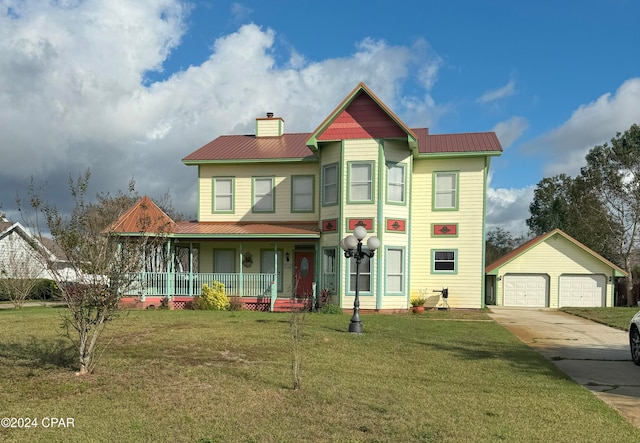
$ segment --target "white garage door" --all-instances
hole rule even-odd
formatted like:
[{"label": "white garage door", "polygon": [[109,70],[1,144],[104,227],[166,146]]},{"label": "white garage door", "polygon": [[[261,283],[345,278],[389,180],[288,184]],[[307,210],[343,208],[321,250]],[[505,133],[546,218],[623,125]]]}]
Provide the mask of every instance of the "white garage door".
[{"label": "white garage door", "polygon": [[546,307],[548,298],[548,286],[549,276],[541,274],[509,274],[504,276],[504,295],[503,306]]},{"label": "white garage door", "polygon": [[606,277],[603,275],[561,275],[559,283],[559,307],[567,306],[574,307],[599,307],[604,306],[604,298],[606,282]]}]

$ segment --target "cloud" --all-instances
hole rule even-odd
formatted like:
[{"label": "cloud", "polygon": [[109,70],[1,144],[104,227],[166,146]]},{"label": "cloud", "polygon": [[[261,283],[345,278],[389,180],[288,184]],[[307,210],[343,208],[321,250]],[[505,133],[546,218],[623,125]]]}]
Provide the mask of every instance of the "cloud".
[{"label": "cloud", "polygon": [[504,86],[498,89],[492,90],[485,93],[477,99],[478,103],[482,104],[491,102],[502,99],[506,97],[511,96],[515,94],[515,81],[512,79]]},{"label": "cloud", "polygon": [[493,188],[489,185],[487,192],[487,218],[486,216],[487,230],[496,227],[500,227],[512,233],[517,236],[522,235],[526,235],[528,231],[525,221],[530,215],[529,206],[533,199],[535,186],[533,185],[518,189],[514,188]]},{"label": "cloud", "polygon": [[545,176],[552,176],[562,173],[574,176],[578,174],[581,167],[585,165],[585,156],[591,148],[609,141],[616,136],[616,132],[623,132],[629,129],[633,123],[640,123],[640,78],[633,78],[624,82],[613,94],[609,93],[604,94],[592,102],[581,106],[573,112],[570,118],[559,127],[544,135],[524,144],[522,148],[526,152],[548,157],[548,161],[544,171]]},{"label": "cloud", "polygon": [[499,123],[494,126],[493,130],[496,134],[502,145],[503,149],[507,149],[509,147],[528,129],[529,125],[527,119],[517,116],[516,116]]},{"label": "cloud", "polygon": [[[428,46],[416,43],[418,49],[391,45],[369,37],[359,42],[349,57],[311,61],[287,47],[289,58],[282,57],[273,31],[251,23],[217,39],[206,62],[169,74],[164,81],[150,81],[148,73],[163,70],[168,56],[180,48],[191,9],[177,0],[52,2],[45,0],[27,0],[0,14],[0,156],[13,166],[0,171],[0,201],[4,211],[11,213],[16,191],[25,191],[31,175],[39,183],[46,183],[49,202],[65,205],[68,177],[92,168],[91,192],[124,190],[132,176],[136,179],[138,191],[156,198],[168,191],[177,210],[194,215],[197,206],[196,169],[181,164],[180,159],[217,136],[230,133],[253,133],[256,118],[269,110],[284,118],[287,132],[312,131],[357,83],[364,80],[395,113],[411,112],[411,120],[427,123],[440,111],[427,91],[437,77],[440,60]],[[417,94],[402,95],[403,85],[410,81],[418,82]],[[235,13],[248,13],[235,7]]]}]

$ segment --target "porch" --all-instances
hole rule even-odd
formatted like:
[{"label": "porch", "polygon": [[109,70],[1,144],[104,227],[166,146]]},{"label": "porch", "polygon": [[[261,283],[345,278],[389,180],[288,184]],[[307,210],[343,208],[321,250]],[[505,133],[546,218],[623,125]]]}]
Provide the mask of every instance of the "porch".
[{"label": "porch", "polygon": [[271,273],[200,273],[178,272],[144,272],[136,275],[130,288],[122,298],[122,305],[126,307],[136,307],[143,308],[160,306],[168,301],[173,309],[185,309],[194,298],[201,294],[202,287],[206,285],[211,286],[216,281],[224,284],[226,296],[232,301],[243,304],[243,309],[276,312],[288,312],[294,309],[309,309],[316,304],[316,287],[313,283],[311,297],[303,299],[293,297],[293,294],[278,293],[278,287],[277,274]]}]

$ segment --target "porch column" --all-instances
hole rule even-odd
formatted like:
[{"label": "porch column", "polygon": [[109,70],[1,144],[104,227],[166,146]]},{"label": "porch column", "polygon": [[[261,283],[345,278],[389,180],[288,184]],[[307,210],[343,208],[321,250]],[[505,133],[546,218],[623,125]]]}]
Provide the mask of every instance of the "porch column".
[{"label": "porch column", "polygon": [[170,300],[173,293],[172,290],[173,285],[172,282],[172,267],[174,259],[173,251],[171,247],[171,240],[167,238],[167,257],[168,263],[166,263],[166,267],[165,274],[166,277],[165,288],[167,298]]},{"label": "porch column", "polygon": [[189,287],[188,292],[189,296],[193,296],[193,288],[192,290],[193,282],[193,244],[191,241],[189,244],[189,278],[188,283]]},{"label": "porch column", "polygon": [[239,274],[238,291],[238,296],[243,297],[244,295],[244,291],[243,286],[244,288],[243,267],[243,254],[242,243],[240,243],[239,249],[240,253]]}]

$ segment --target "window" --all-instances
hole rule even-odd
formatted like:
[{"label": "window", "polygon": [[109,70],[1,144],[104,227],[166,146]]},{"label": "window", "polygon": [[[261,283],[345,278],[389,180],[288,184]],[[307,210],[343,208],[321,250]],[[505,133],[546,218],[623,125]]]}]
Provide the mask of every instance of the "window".
[{"label": "window", "polygon": [[458,172],[436,172],[434,175],[434,184],[433,209],[457,209],[458,201],[457,185],[458,179]]},{"label": "window", "polygon": [[234,199],[233,195],[234,187],[234,178],[213,178],[213,212],[234,212]]},{"label": "window", "polygon": [[218,249],[214,251],[214,264],[213,269],[214,273],[236,273],[235,264],[236,260],[235,255],[235,250],[228,250]]},{"label": "window", "polygon": [[270,177],[265,178],[254,178],[253,183],[253,212],[274,212],[274,191],[273,186],[274,182],[274,178]]},{"label": "window", "polygon": [[[358,285],[359,285],[358,289],[360,293],[365,292],[371,292],[371,261],[368,256],[364,256],[361,261],[360,266]],[[350,292],[355,292],[356,288],[356,259],[352,258],[351,257],[350,262],[349,288]]]},{"label": "window", "polygon": [[404,262],[403,260],[404,250],[397,248],[388,248],[386,251],[385,263],[386,261],[386,293],[404,293]]},{"label": "window", "polygon": [[292,176],[292,212],[313,212],[314,208],[314,176]]},{"label": "window", "polygon": [[322,267],[323,289],[328,289],[332,295],[336,293],[336,248],[323,248],[322,263]]},{"label": "window", "polygon": [[432,250],[432,273],[457,273],[457,250]]},{"label": "window", "polygon": [[281,250],[277,252],[273,250],[262,250],[261,253],[261,273],[275,273],[275,261],[277,255],[277,291],[282,293],[283,289],[283,277],[282,279],[283,265],[282,255]]},{"label": "window", "polygon": [[388,202],[403,204],[405,203],[405,168],[404,164],[397,163],[393,164],[387,164],[387,181],[388,179],[387,198]]},{"label": "window", "polygon": [[373,202],[373,163],[349,163],[349,198],[350,202]]},{"label": "window", "polygon": [[323,192],[322,199],[323,205],[334,205],[338,203],[338,164],[331,164],[323,167],[323,177],[322,182]]}]

